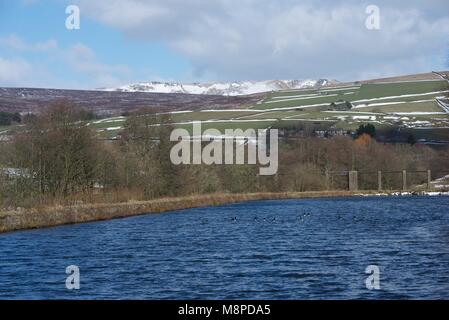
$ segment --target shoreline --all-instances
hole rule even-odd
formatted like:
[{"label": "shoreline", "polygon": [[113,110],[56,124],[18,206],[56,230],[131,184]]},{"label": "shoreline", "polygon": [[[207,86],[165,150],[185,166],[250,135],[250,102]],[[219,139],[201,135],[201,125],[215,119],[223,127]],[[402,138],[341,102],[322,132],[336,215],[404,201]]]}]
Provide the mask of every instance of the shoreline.
[{"label": "shoreline", "polygon": [[404,192],[398,192],[380,193],[377,191],[352,192],[348,191],[311,191],[309,192],[259,193],[237,194],[215,194],[179,197],[166,198],[144,201],[135,201],[116,203],[108,203],[86,204],[70,206],[59,206],[40,208],[33,208],[0,212],[0,234],[15,231],[50,227],[122,218],[141,215],[161,213],[171,211],[230,204],[248,201],[263,200],[302,199],[357,196],[390,196],[425,195],[446,195],[446,193],[436,192],[420,192],[416,193]]}]

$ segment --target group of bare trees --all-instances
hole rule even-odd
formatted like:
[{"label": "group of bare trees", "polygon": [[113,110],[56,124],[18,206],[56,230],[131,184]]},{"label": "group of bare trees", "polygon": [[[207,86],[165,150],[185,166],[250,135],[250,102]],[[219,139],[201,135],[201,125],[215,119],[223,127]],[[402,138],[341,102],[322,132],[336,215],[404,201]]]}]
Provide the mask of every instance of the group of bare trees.
[{"label": "group of bare trees", "polygon": [[[333,179],[332,173],[348,170],[370,171],[385,170],[421,170],[432,169],[436,171],[447,170],[448,151],[432,149],[423,145],[381,144],[365,133],[355,140],[349,137],[336,137],[328,139],[307,138],[284,142],[280,145],[279,170],[277,176],[258,176],[258,167],[253,165],[173,165],[169,157],[172,144],[169,139],[172,128],[169,115],[138,113],[129,117],[119,139],[114,141],[99,140],[94,129],[85,120],[85,112],[69,104],[61,102],[53,105],[27,123],[16,133],[11,141],[0,144],[0,207],[19,206],[31,206],[49,202],[80,201],[120,201],[149,199],[162,197],[221,192],[302,191],[344,188],[344,180]],[[394,188],[395,180],[385,181],[386,187]]]},{"label": "group of bare trees", "polygon": [[84,192],[94,187],[98,180],[98,168],[101,161],[101,150],[103,146],[95,137],[95,132],[89,127],[80,124],[83,112],[64,103],[58,103],[45,110],[42,114],[28,122],[14,137],[12,142],[3,146],[5,162],[9,169],[9,175],[14,177],[12,186],[5,186],[2,191],[19,200],[32,197],[38,198],[43,195],[60,196],[65,197],[74,192]]}]

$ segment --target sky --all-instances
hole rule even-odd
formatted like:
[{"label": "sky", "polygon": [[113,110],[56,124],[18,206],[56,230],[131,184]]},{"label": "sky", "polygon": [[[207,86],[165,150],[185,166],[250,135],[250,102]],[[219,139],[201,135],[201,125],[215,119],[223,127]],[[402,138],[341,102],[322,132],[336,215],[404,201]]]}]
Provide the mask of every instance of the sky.
[{"label": "sky", "polygon": [[[407,1],[383,0],[362,1],[358,0],[102,0],[0,0],[0,86],[17,87],[41,87],[87,89],[111,87],[142,81],[168,81],[193,82],[286,79],[334,79],[342,81],[358,80],[449,69],[449,0]],[[66,7],[74,4],[80,9],[80,29],[66,29]],[[378,28],[367,27],[367,22],[373,21],[373,11],[367,10],[370,5],[378,7]]]}]

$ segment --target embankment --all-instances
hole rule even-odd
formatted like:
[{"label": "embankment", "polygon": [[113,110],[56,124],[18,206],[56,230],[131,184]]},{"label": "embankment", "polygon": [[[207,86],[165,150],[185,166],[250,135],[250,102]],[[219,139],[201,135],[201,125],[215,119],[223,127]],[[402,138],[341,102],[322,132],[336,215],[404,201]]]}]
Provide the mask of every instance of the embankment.
[{"label": "embankment", "polygon": [[151,213],[157,213],[175,210],[194,208],[199,207],[220,205],[245,201],[258,200],[305,198],[347,196],[355,194],[347,191],[341,191],[323,192],[318,192],[259,193],[241,194],[214,194],[160,199],[145,201],[137,201],[118,203],[84,204],[85,205],[52,207],[27,209],[0,212],[0,233],[18,230],[48,227],[67,224],[79,223],[120,218]]}]

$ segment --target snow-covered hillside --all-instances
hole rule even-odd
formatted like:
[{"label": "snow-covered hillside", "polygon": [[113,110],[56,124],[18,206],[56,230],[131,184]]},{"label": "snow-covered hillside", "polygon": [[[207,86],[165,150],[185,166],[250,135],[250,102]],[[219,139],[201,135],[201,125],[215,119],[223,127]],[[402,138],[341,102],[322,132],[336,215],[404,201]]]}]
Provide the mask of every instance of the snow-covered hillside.
[{"label": "snow-covered hillside", "polygon": [[331,83],[327,80],[322,79],[318,80],[279,80],[257,81],[225,82],[195,83],[159,82],[142,82],[134,84],[125,85],[117,88],[107,88],[101,90],[110,91],[135,92],[173,93],[203,94],[212,95],[227,95],[232,96],[290,89],[297,89],[318,87]]}]

